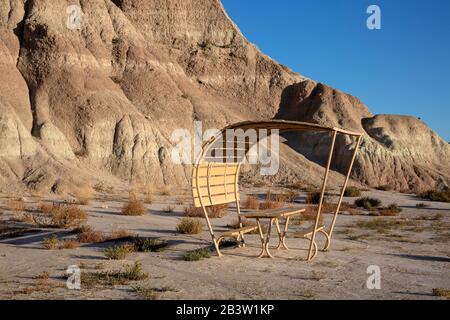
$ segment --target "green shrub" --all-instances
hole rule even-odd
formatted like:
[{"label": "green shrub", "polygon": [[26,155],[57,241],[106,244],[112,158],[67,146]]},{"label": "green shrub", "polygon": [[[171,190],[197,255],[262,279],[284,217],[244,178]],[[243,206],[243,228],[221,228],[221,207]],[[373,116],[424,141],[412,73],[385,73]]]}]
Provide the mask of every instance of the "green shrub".
[{"label": "green shrub", "polygon": [[209,258],[211,257],[211,249],[208,247],[204,248],[202,248],[186,252],[183,257],[185,261],[198,261],[202,259]]},{"label": "green shrub", "polygon": [[188,218],[182,218],[182,219],[179,223],[176,228],[179,233],[186,234],[198,234],[202,232],[203,226],[200,220],[196,219]]},{"label": "green shrub", "polygon": [[420,194],[420,197],[427,199],[431,201],[444,202],[450,202],[450,189],[447,188],[442,191],[433,190],[429,190],[426,192]]},{"label": "green shrub", "polygon": [[[321,192],[319,191],[312,191],[314,192],[309,192],[307,197],[306,202],[308,204],[319,204],[321,195]],[[324,203],[328,201],[328,194],[326,193],[325,192],[323,201]]]},{"label": "green shrub", "polygon": [[105,249],[104,253],[106,257],[112,260],[122,260],[126,258],[128,254],[132,251],[129,245],[121,245],[123,246],[118,246],[110,247]]},{"label": "green shrub", "polygon": [[403,211],[402,210],[402,209],[398,207],[398,205],[394,203],[395,204],[392,204],[387,207],[386,207],[379,209],[379,212],[381,216],[396,216]]},{"label": "green shrub", "polygon": [[347,187],[344,193],[344,196],[347,197],[357,197],[361,196],[361,192],[358,188],[353,186],[348,186],[350,187]]},{"label": "green shrub", "polygon": [[362,207],[368,210],[379,207],[381,205],[381,201],[378,199],[367,197],[363,197],[365,198],[360,198],[356,200],[355,201],[355,205],[359,207]]},{"label": "green shrub", "polygon": [[132,243],[133,249],[134,251],[139,252],[157,252],[162,251],[166,246],[167,248],[167,241],[158,239],[146,239],[138,237],[134,238]]},{"label": "green shrub", "polygon": [[122,271],[122,276],[126,279],[132,281],[139,281],[148,278],[148,273],[145,272],[141,263],[140,262],[136,262],[132,265],[127,266],[123,272]]}]

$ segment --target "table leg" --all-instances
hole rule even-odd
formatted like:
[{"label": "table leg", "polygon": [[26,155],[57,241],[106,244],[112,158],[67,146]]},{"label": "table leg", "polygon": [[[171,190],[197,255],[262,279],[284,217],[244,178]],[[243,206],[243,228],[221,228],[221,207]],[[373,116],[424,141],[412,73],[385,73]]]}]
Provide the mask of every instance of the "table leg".
[{"label": "table leg", "polygon": [[281,248],[282,246],[285,250],[289,250],[289,249],[286,244],[285,239],[286,241],[286,236],[288,228],[289,222],[290,217],[287,217],[285,223],[283,233],[281,230],[278,219],[275,221],[278,233],[279,239],[279,243],[277,247],[276,248],[277,250]]},{"label": "table leg", "polygon": [[266,236],[264,237],[262,230],[261,224],[259,220],[260,219],[256,219],[261,240],[262,244],[262,250],[258,258],[262,258],[266,255],[270,258],[274,258],[274,256],[270,253],[269,246],[270,239],[272,227],[274,220],[275,219],[270,219]]}]

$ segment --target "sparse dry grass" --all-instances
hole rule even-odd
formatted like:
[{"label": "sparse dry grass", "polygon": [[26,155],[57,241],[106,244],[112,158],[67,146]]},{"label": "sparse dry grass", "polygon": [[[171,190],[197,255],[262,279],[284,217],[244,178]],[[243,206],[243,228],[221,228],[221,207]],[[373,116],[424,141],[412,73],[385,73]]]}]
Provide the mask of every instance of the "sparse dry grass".
[{"label": "sparse dry grass", "polygon": [[77,241],[73,239],[69,239],[62,241],[60,244],[59,249],[75,249],[79,247],[80,245],[81,244]]},{"label": "sparse dry grass", "polygon": [[147,204],[152,204],[154,200],[154,197],[155,189],[153,185],[148,185],[144,187],[143,196],[144,202]]},{"label": "sparse dry grass", "polygon": [[128,216],[142,216],[145,214],[146,210],[144,203],[136,198],[135,196],[130,195],[128,202],[123,206],[122,210],[122,214]]},{"label": "sparse dry grass", "polygon": [[105,256],[109,259],[112,260],[122,260],[126,258],[128,254],[132,252],[130,245],[123,245],[119,246],[115,246],[107,248],[104,251]]},{"label": "sparse dry grass", "polygon": [[208,216],[211,218],[220,218],[224,217],[227,213],[229,208],[229,205],[227,204],[223,204],[219,205],[214,205],[207,208],[208,210]]},{"label": "sparse dry grass", "polygon": [[260,205],[260,209],[262,210],[281,209],[285,204],[285,203],[282,198],[283,197],[279,197],[276,195],[272,195],[271,191],[268,191],[265,199]]},{"label": "sparse dry grass", "polygon": [[77,241],[81,243],[100,243],[108,241],[119,240],[126,240],[132,237],[131,233],[129,231],[122,229],[117,230],[113,229],[110,234],[98,231],[93,229],[89,226],[84,225],[74,230],[73,233],[77,234]]},{"label": "sparse dry grass", "polygon": [[58,248],[59,246],[59,240],[57,236],[56,235],[52,235],[54,236],[44,238],[43,243],[44,247],[49,250],[54,250]]},{"label": "sparse dry grass", "polygon": [[78,242],[83,243],[100,243],[104,241],[105,241],[105,235],[101,232],[93,230],[91,227],[87,226],[83,226],[73,231],[77,234],[77,238]]},{"label": "sparse dry grass", "polygon": [[[313,191],[308,193],[306,201],[307,204],[319,204],[321,195],[321,192],[319,191]],[[324,203],[328,202],[328,195],[326,192],[324,195],[323,201]]]},{"label": "sparse dry grass", "polygon": [[450,202],[450,188],[443,189],[445,190],[440,191],[432,189],[427,191],[420,194],[418,195],[422,198],[427,199],[431,201],[444,202]]},{"label": "sparse dry grass", "polygon": [[80,243],[77,241],[73,239],[60,240],[56,235],[52,235],[54,236],[44,238],[43,243],[44,247],[48,250],[53,250],[60,249],[58,250],[67,249],[74,249],[79,247]]},{"label": "sparse dry grass", "polygon": [[211,256],[211,248],[209,247],[204,247],[206,248],[202,248],[186,252],[183,257],[184,260],[187,261],[198,261],[204,259],[210,258]]},{"label": "sparse dry grass", "polygon": [[357,187],[353,186],[348,186],[350,187],[347,187],[344,193],[344,196],[347,197],[359,197],[361,196],[361,192]]},{"label": "sparse dry grass", "polygon": [[416,220],[431,221],[437,221],[442,220],[443,216],[444,218],[443,214],[439,213],[435,213],[437,214],[430,214],[432,215],[427,214],[423,214],[415,218]]},{"label": "sparse dry grass", "polygon": [[444,297],[448,299],[450,299],[450,291],[449,289],[439,288],[433,288],[432,291],[433,295],[439,297]]},{"label": "sparse dry grass", "polygon": [[392,204],[387,207],[380,208],[379,210],[379,214],[382,216],[398,216],[402,211],[403,210],[396,205],[398,204]]},{"label": "sparse dry grass", "polygon": [[252,196],[248,196],[242,206],[243,209],[256,210],[258,210],[260,206],[260,202],[256,197]]},{"label": "sparse dry grass", "polygon": [[99,286],[108,286],[123,285],[127,284],[131,281],[140,281],[144,280],[148,278],[148,274],[144,271],[141,263],[136,262],[132,265],[128,265],[122,270],[116,271],[94,272],[82,272],[81,281],[82,287],[88,289],[93,288]]},{"label": "sparse dry grass", "polygon": [[158,252],[162,251],[166,248],[168,244],[167,241],[159,239],[151,239],[153,238],[148,239],[137,237],[135,237],[132,242],[133,250],[133,251],[138,252]]},{"label": "sparse dry grass", "polygon": [[363,197],[365,198],[360,198],[356,200],[355,199],[355,204],[357,207],[361,207],[367,209],[367,210],[371,210],[380,206],[381,205],[381,201],[379,199],[367,197]]},{"label": "sparse dry grass", "polygon": [[403,229],[408,228],[405,230],[412,231],[421,231],[421,229],[416,221],[409,220],[403,219],[394,219],[378,218],[365,221],[359,221],[356,223],[356,227],[363,229],[375,230],[380,233],[386,233],[391,230],[395,228],[399,228]]},{"label": "sparse dry grass", "polygon": [[95,195],[95,191],[91,188],[87,186],[77,189],[74,193],[74,195],[77,200],[77,203],[81,205],[87,205],[89,204],[91,200],[93,200]]},{"label": "sparse dry grass", "polygon": [[52,204],[54,205],[41,207],[41,212],[32,214],[33,219],[36,224],[42,227],[57,228],[67,228],[79,226],[87,220],[87,216],[86,212],[76,206],[72,205],[66,205]]},{"label": "sparse dry grass", "polygon": [[198,218],[200,217],[204,217],[203,209],[200,207],[196,208],[198,207],[189,206],[191,207],[186,207],[184,210],[184,216],[194,218],[194,217]]},{"label": "sparse dry grass", "polygon": [[378,190],[383,191],[392,191],[394,189],[393,186],[389,185],[381,185],[375,188]]},{"label": "sparse dry grass", "polygon": [[186,218],[182,218],[178,225],[177,225],[176,229],[179,233],[186,234],[198,234],[202,232],[203,226],[200,220],[198,219]]},{"label": "sparse dry grass", "polygon": [[[221,218],[225,216],[227,214],[229,206],[228,204],[223,204],[221,205],[216,205],[208,207],[207,208],[208,213],[208,217],[213,219],[216,218]],[[204,217],[204,213],[202,208],[201,207],[197,208],[192,206],[190,207],[186,207],[184,211],[184,215],[185,217],[196,218],[202,218]]]}]

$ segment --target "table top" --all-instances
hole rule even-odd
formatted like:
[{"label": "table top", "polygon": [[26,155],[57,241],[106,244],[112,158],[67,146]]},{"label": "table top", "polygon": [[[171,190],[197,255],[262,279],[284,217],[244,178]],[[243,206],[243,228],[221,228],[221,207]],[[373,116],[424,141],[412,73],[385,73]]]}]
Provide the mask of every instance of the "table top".
[{"label": "table top", "polygon": [[306,209],[302,208],[287,208],[283,209],[274,209],[270,210],[256,211],[249,213],[241,213],[241,216],[250,219],[269,219],[284,218],[292,216],[300,215],[302,213],[306,211]]}]

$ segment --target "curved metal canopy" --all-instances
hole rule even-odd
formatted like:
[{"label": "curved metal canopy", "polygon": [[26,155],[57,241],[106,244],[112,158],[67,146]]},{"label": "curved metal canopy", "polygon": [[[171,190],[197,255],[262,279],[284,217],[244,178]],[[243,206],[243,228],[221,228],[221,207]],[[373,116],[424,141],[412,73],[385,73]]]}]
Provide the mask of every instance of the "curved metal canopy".
[{"label": "curved metal canopy", "polygon": [[222,132],[229,129],[277,129],[281,132],[292,131],[316,131],[331,132],[335,131],[339,133],[346,134],[352,136],[361,136],[364,134],[362,133],[350,131],[335,127],[329,127],[311,123],[305,122],[294,121],[280,120],[270,120],[268,121],[246,121],[233,124],[223,129]]}]

